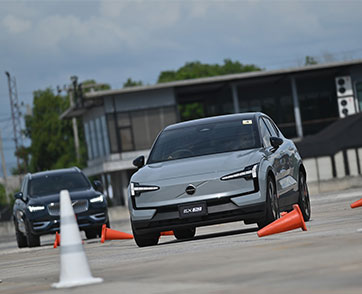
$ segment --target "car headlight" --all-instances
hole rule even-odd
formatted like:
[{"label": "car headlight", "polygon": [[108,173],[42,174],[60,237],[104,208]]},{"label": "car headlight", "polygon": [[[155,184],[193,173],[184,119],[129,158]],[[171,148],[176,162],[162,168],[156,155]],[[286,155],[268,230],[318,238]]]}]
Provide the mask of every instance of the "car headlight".
[{"label": "car headlight", "polygon": [[28,210],[31,212],[33,212],[40,211],[45,209],[45,206],[28,206]]},{"label": "car headlight", "polygon": [[247,167],[242,171],[237,172],[221,177],[221,180],[230,180],[239,178],[252,179],[252,178],[255,179],[257,178],[257,173],[259,164],[255,164]]},{"label": "car headlight", "polygon": [[92,203],[99,203],[104,201],[104,195],[98,195],[100,196],[90,199],[91,204]]},{"label": "car headlight", "polygon": [[141,193],[146,192],[155,191],[160,189],[161,188],[157,186],[147,185],[140,185],[136,183],[131,182],[130,184],[130,188],[131,196],[137,196]]}]

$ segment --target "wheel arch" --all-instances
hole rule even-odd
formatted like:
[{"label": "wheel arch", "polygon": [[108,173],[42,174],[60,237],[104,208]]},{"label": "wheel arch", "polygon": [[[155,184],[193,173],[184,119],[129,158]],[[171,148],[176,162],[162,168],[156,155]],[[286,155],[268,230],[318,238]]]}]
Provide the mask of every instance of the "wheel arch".
[{"label": "wheel arch", "polygon": [[270,177],[271,177],[274,183],[274,185],[278,196],[277,182],[276,184],[276,177],[271,167],[269,167],[267,171],[267,178]]},{"label": "wheel arch", "polygon": [[[307,179],[307,175],[305,167],[304,166],[302,162],[299,167],[299,172],[300,170],[303,174],[305,178],[306,181]],[[298,174],[299,176],[299,173]]]}]

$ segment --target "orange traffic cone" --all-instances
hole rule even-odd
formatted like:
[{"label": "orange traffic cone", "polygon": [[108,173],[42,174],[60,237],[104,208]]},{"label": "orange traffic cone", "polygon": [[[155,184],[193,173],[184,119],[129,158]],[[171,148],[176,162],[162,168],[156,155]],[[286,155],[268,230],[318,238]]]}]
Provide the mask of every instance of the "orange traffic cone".
[{"label": "orange traffic cone", "polygon": [[161,232],[160,235],[163,236],[173,236],[174,234],[174,232],[172,231],[164,231],[166,232]]},{"label": "orange traffic cone", "polygon": [[263,228],[257,232],[258,236],[261,237],[269,235],[283,232],[296,229],[301,227],[303,231],[307,231],[307,228],[304,221],[302,213],[298,205],[297,204],[292,206],[295,209],[281,218],[276,220],[270,224]]},{"label": "orange traffic cone", "polygon": [[356,201],[349,206],[352,208],[354,208],[362,206],[362,197],[361,199]]},{"label": "orange traffic cone", "polygon": [[57,246],[60,246],[60,233],[59,235],[57,231],[56,234],[56,235],[54,243],[53,248],[57,248]]},{"label": "orange traffic cone", "polygon": [[105,224],[103,224],[102,228],[101,243],[104,243],[105,240],[109,240],[124,239],[133,239],[133,235],[126,233],[122,232],[107,228]]},{"label": "orange traffic cone", "polygon": [[280,213],[281,218],[282,217],[288,214],[288,212],[284,211]]}]

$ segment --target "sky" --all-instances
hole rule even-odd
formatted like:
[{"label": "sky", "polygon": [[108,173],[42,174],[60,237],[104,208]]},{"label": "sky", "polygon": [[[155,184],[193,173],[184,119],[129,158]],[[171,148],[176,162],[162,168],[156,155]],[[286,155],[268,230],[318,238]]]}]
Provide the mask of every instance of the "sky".
[{"label": "sky", "polygon": [[187,62],[199,60],[203,63],[222,63],[226,57],[244,64],[254,64],[266,70],[302,66],[306,55],[315,57],[319,62],[341,61],[362,58],[362,0],[349,0],[339,1],[325,0],[303,1],[294,0],[206,1],[141,0],[137,1],[95,0],[44,0],[10,1],[0,0],[0,124],[3,140],[6,165],[9,173],[12,167],[16,166],[9,101],[7,79],[4,72],[9,71],[16,79],[19,102],[23,104],[21,111],[25,113],[25,105],[32,105],[32,92],[39,89],[62,87],[70,83],[70,76],[77,75],[80,81],[93,78],[98,82],[110,84],[113,89],[121,88],[128,77],[146,84],[155,84],[160,72],[166,70],[175,70]]}]

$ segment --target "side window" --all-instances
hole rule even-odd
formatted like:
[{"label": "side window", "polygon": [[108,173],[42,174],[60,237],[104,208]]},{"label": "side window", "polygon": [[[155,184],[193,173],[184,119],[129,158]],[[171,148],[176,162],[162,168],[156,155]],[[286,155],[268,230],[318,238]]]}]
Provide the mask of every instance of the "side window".
[{"label": "side window", "polygon": [[273,123],[267,118],[263,117],[263,119],[266,124],[268,129],[272,136],[277,137],[279,137],[279,133],[277,129],[275,127]]},{"label": "side window", "polygon": [[27,197],[28,195],[28,181],[29,183],[28,178],[25,178],[24,181],[24,188],[23,193],[24,197]]},{"label": "side window", "polygon": [[270,141],[270,136],[271,136],[269,131],[263,119],[261,119],[259,120],[260,130],[260,134],[263,141],[263,145],[266,149],[267,148],[271,146]]},{"label": "side window", "polygon": [[23,193],[24,197],[27,196],[28,192],[27,194],[28,180],[28,179],[26,176],[23,180],[20,191]]}]

